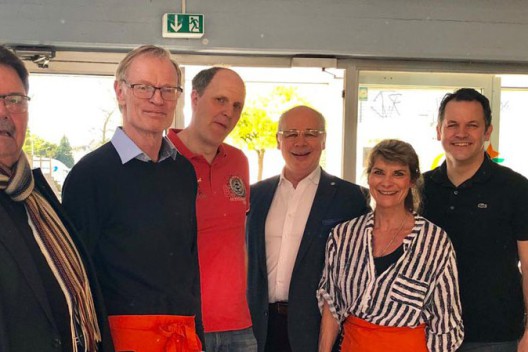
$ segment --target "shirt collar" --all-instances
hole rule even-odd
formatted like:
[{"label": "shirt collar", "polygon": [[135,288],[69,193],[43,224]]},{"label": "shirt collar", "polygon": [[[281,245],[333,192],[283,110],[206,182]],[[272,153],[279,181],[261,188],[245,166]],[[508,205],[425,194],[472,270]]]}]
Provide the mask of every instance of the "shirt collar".
[{"label": "shirt collar", "polygon": [[481,165],[475,174],[472,178],[470,178],[471,182],[476,183],[482,182],[486,181],[490,177],[492,173],[492,169],[496,164],[492,160],[490,156],[486,153],[484,153],[484,159]]},{"label": "shirt collar", "polygon": [[[409,234],[403,239],[403,247],[404,251],[408,251],[407,250],[420,232],[422,227],[425,225],[425,218],[413,211],[412,213],[414,220],[414,224],[413,228]],[[375,215],[375,211],[370,211],[366,216],[366,221],[365,228],[372,237],[372,232],[374,228]]]},{"label": "shirt collar", "polygon": [[[121,127],[118,127],[113,136],[111,142],[116,150],[123,165],[133,159],[137,159],[141,161],[147,162],[152,160],[147,154],[142,151],[122,129]],[[159,155],[158,163],[170,157],[176,159],[177,151],[173,144],[165,137],[163,137]]]},{"label": "shirt collar", "polygon": [[[175,141],[173,142],[177,150],[187,158],[190,159],[204,159],[203,155],[193,153],[181,140],[181,139],[177,134],[183,130],[180,129],[171,128],[168,133],[169,140]],[[228,153],[226,146],[225,148],[225,143],[221,143],[218,148],[217,153],[212,163],[215,163],[221,160],[226,158]]]},{"label": "shirt collar", "polygon": [[[303,183],[310,182],[316,185],[318,185],[320,181],[321,171],[321,167],[319,166],[307,176],[299,182],[299,184]],[[280,175],[279,184],[281,184],[286,181],[291,183],[284,175],[284,167]]]},{"label": "shirt collar", "polygon": [[[482,163],[479,168],[473,176],[462,183],[459,187],[465,187],[470,186],[475,183],[483,182],[490,178],[492,173],[492,168],[494,167],[494,163],[488,154],[484,152],[484,159]],[[445,160],[438,168],[433,171],[432,176],[432,180],[439,184],[447,185],[453,187],[453,186],[447,175],[447,163]]]},{"label": "shirt collar", "polygon": [[445,184],[450,185],[451,183],[447,175],[447,163],[445,160],[440,166],[432,171],[431,177],[434,182],[441,184]]}]

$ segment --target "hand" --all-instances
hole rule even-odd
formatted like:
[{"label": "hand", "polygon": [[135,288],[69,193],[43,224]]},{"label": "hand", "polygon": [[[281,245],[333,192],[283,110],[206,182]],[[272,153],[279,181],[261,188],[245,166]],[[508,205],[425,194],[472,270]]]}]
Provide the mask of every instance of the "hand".
[{"label": "hand", "polygon": [[517,351],[520,352],[528,352],[528,330],[525,330],[525,331],[522,337],[519,341]]}]

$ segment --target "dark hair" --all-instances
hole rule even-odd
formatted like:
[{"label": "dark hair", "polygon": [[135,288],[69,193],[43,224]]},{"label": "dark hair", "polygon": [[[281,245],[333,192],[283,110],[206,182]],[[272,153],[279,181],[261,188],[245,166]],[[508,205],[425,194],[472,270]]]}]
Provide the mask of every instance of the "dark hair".
[{"label": "dark hair", "polygon": [[218,71],[225,69],[226,68],[215,66],[201,71],[193,78],[192,83],[192,90],[196,91],[200,97],[203,93],[214,77]]},{"label": "dark hair", "polygon": [[484,113],[484,117],[486,130],[491,124],[492,119],[492,115],[490,105],[488,98],[483,95],[479,92],[474,89],[470,88],[461,88],[453,93],[449,93],[445,95],[439,107],[438,120],[439,125],[443,122],[444,118],[445,110],[447,104],[451,101],[462,101],[471,102],[475,101],[480,103],[483,109]]},{"label": "dark hair", "polygon": [[24,86],[26,93],[26,95],[29,90],[29,74],[23,62],[9,49],[3,45],[0,45],[0,65],[7,66],[13,68],[16,72]]},{"label": "dark hair", "polygon": [[412,186],[404,201],[405,208],[411,211],[419,212],[421,209],[421,192],[423,184],[423,179],[420,171],[418,155],[411,144],[400,140],[392,139],[387,139],[378,143],[369,153],[366,172],[368,176],[371,172],[374,164],[377,159],[381,157],[388,162],[400,163],[409,167]]}]

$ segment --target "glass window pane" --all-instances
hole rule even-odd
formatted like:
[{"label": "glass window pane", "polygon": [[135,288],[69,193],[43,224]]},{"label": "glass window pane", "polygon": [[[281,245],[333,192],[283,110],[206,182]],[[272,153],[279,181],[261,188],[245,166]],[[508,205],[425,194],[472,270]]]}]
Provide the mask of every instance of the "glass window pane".
[{"label": "glass window pane", "polygon": [[78,161],[81,157],[103,144],[111,138],[116,127],[121,121],[119,110],[113,92],[113,77],[101,76],[57,75],[34,74],[30,76],[30,97],[28,130],[24,149],[35,167],[41,167],[45,175],[53,180],[52,185],[60,191],[65,178],[72,166],[74,161]]},{"label": "glass window pane", "polygon": [[[116,127],[121,125],[121,117],[113,88],[114,76],[48,74],[35,73],[30,76],[30,104],[28,134],[26,140],[25,151],[33,162],[34,167],[41,167],[59,194],[66,175],[76,161],[111,139]],[[246,82],[247,89],[246,106],[263,97],[271,98],[270,104],[265,108],[271,111],[271,117],[276,121],[283,110],[295,104],[307,104],[321,111],[327,119],[328,138],[321,164],[330,173],[341,175],[342,144],[342,120],[343,110],[341,93],[343,88],[343,79],[323,72],[318,68],[232,68],[238,72]],[[280,153],[274,145],[265,152],[263,178],[280,173],[284,162]],[[198,66],[185,66],[184,111],[186,125],[190,121],[191,113],[190,95],[192,87],[191,81],[197,72],[206,67]],[[257,182],[258,164],[257,152],[242,147],[250,161],[251,182]],[[274,96],[273,91],[278,88],[294,91],[294,95]],[[332,155],[332,159],[325,156]]]},{"label": "glass window pane", "polygon": [[[343,102],[342,98],[343,82],[343,70],[333,70],[334,75],[323,71],[319,68],[284,68],[230,67],[240,75],[246,84],[246,96],[245,109],[257,105],[265,108],[270,118],[274,121],[278,120],[282,112],[296,105],[308,105],[319,111],[325,116],[327,133],[326,146],[321,158],[321,166],[330,173],[338,176],[342,176],[342,151],[343,139],[342,135],[343,115]],[[284,163],[282,156],[274,143],[272,148],[267,149],[264,154],[263,167],[263,179],[281,173]],[[235,144],[245,152],[249,160],[251,183],[256,183],[259,165],[257,152],[235,143],[229,136],[226,141],[231,144]],[[187,100],[192,88],[191,80],[199,71],[208,67],[198,66],[185,66],[186,78],[185,89]],[[191,104],[186,102],[184,109],[185,123],[189,123],[192,115]],[[269,100],[267,105],[258,104],[263,101]]]},{"label": "glass window pane", "polygon": [[[501,92],[501,103],[499,141],[499,153],[498,157],[503,165],[507,166],[527,177],[528,177],[528,168],[526,144],[523,142],[526,137],[526,131],[528,131],[528,88],[520,89],[522,88],[503,88]],[[528,85],[528,76],[524,76],[526,85]]]},{"label": "glass window pane", "polygon": [[440,144],[436,139],[436,128],[438,107],[444,95],[453,90],[445,88],[412,88],[397,86],[360,85],[359,89],[358,124],[358,159],[356,180],[366,186],[366,180],[364,173],[366,159],[371,148],[381,140],[390,138],[399,139],[412,144],[420,158],[420,164],[423,171],[431,170],[443,161],[443,151]]}]

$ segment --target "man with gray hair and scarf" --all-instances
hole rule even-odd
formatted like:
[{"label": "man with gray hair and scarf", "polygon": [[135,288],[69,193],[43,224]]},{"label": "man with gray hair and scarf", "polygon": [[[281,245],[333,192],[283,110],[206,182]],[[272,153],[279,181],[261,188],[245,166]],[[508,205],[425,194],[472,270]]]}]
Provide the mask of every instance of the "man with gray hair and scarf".
[{"label": "man with gray hair and scarf", "polygon": [[0,352],[67,352],[105,352],[113,350],[99,289],[83,247],[79,242],[71,225],[65,216],[57,199],[39,169],[32,171],[26,156],[22,151],[28,120],[28,91],[29,87],[28,72],[21,60],[6,47],[0,45],[0,289]]}]

